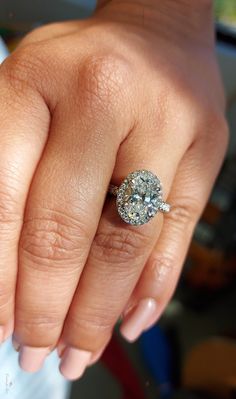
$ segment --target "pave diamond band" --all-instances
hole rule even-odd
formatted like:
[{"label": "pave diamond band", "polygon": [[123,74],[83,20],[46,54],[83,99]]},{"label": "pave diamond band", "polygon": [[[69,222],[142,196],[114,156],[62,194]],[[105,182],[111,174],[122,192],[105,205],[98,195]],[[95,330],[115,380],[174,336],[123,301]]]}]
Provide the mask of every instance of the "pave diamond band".
[{"label": "pave diamond band", "polygon": [[162,200],[162,188],[161,183],[157,176],[148,170],[138,170],[129,174],[124,180],[119,187],[114,185],[110,184],[108,192],[116,197],[116,202],[118,213],[125,222],[132,225],[141,225],[146,223],[155,216],[157,212],[169,213],[171,206]]}]

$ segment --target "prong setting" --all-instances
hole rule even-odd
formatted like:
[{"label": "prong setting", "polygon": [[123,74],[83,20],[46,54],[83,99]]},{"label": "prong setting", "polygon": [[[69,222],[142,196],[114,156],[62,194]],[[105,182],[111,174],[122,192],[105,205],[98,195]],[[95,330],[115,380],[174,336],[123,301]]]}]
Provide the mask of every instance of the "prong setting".
[{"label": "prong setting", "polygon": [[125,222],[132,225],[138,226],[146,223],[154,217],[158,211],[163,212],[170,212],[170,205],[162,201],[162,188],[161,183],[157,176],[148,170],[138,170],[131,173],[127,176],[119,187],[112,186],[111,193],[117,196],[116,201],[118,213]]}]

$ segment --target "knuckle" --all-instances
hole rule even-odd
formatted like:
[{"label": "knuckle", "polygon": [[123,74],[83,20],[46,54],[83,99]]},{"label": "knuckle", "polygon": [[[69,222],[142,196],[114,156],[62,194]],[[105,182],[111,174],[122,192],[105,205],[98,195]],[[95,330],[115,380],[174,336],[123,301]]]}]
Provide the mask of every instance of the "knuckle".
[{"label": "knuckle", "polygon": [[229,129],[227,121],[223,113],[213,107],[209,107],[209,109],[204,109],[201,114],[201,118],[199,122],[199,128],[197,132],[197,137],[202,138],[206,144],[206,146],[210,149],[210,153],[213,157],[217,157],[219,159],[223,158],[227,149],[229,141]]},{"label": "knuckle", "polygon": [[184,198],[179,199],[175,197],[175,206],[172,207],[170,212],[165,215],[165,221],[172,229],[176,231],[176,233],[180,232],[182,233],[186,231],[186,229],[191,228],[196,224],[197,220],[201,213],[202,209],[200,204],[196,201],[191,198]]},{"label": "knuckle", "polygon": [[16,315],[17,326],[21,326],[21,329],[23,329],[23,336],[28,337],[36,336],[35,340],[39,336],[45,337],[45,329],[50,332],[50,336],[57,335],[58,331],[61,327],[62,321],[59,315],[50,314],[46,314],[38,312],[36,316],[35,314],[30,314],[25,310],[17,310],[17,317]]},{"label": "knuckle", "polygon": [[198,103],[198,106],[196,110],[196,113],[198,117],[200,129],[202,129],[204,133],[205,132],[212,132],[213,135],[227,135],[228,133],[228,126],[224,113],[219,108],[219,106],[215,106],[212,104],[208,105],[200,103]]},{"label": "knuckle", "polygon": [[166,281],[169,275],[173,273],[176,268],[176,263],[173,255],[169,254],[157,253],[152,261],[150,268],[150,279],[159,286],[161,284]]},{"label": "knuckle", "polygon": [[130,67],[127,61],[120,56],[111,54],[103,55],[89,55],[82,63],[79,70],[79,87],[83,94],[83,98],[87,99],[90,105],[95,105],[98,109],[100,105],[103,109],[104,104],[111,103],[122,95],[127,84],[127,78],[130,72],[129,71]]},{"label": "knuckle", "polygon": [[133,259],[143,255],[143,250],[144,246],[148,243],[149,238],[144,234],[127,229],[117,229],[113,232],[98,232],[95,237],[91,250],[92,257],[105,263],[111,262],[114,264],[119,264]]},{"label": "knuckle", "polygon": [[212,129],[210,130],[216,130],[222,133],[226,133],[227,131],[227,124],[226,119],[223,113],[218,110],[220,109],[217,109],[212,106],[210,106],[207,110],[206,107],[204,111],[204,116],[206,120],[205,123],[206,124]]},{"label": "knuckle", "polygon": [[212,134],[214,135],[216,143],[219,142],[222,147],[226,149],[229,139],[229,129],[227,121],[223,114],[218,113],[213,113],[212,118]]},{"label": "knuckle", "polygon": [[102,312],[97,310],[90,310],[86,309],[86,313],[84,312],[80,313],[78,318],[78,312],[74,316],[73,313],[69,313],[68,319],[69,325],[72,326],[75,331],[79,331],[81,335],[85,334],[87,336],[96,336],[100,334],[105,335],[111,331],[112,327],[111,319],[108,315],[107,310]]},{"label": "knuckle", "polygon": [[174,252],[170,253],[163,253],[159,252],[161,253],[156,253],[152,260],[151,264],[148,271],[150,280],[155,287],[159,300],[163,301],[164,303],[168,303],[173,295],[178,281],[178,277],[180,272],[180,267],[179,263],[176,259]]},{"label": "knuckle", "polygon": [[84,240],[88,240],[88,234],[85,226],[80,222],[74,218],[64,213],[58,212],[54,210],[46,210],[40,211],[37,217],[25,221],[20,243],[20,249],[22,250],[22,254],[30,258],[36,268],[47,267],[51,268],[55,262],[58,269],[60,266],[64,267],[65,261],[69,261],[71,267],[78,268],[78,261],[82,254],[82,249]]},{"label": "knuckle", "polygon": [[51,38],[53,32],[57,32],[62,29],[63,29],[63,24],[59,22],[52,22],[54,23],[49,23],[45,25],[38,27],[37,27],[32,30],[21,40],[20,45],[21,47],[27,44],[32,42],[41,40]]},{"label": "knuckle", "polygon": [[34,44],[30,44],[26,46],[17,50],[2,64],[1,71],[2,75],[5,79],[16,92],[20,92],[26,88],[33,88],[37,83],[41,81],[41,70],[45,69],[45,65],[43,61],[39,56],[40,52],[35,48]]}]

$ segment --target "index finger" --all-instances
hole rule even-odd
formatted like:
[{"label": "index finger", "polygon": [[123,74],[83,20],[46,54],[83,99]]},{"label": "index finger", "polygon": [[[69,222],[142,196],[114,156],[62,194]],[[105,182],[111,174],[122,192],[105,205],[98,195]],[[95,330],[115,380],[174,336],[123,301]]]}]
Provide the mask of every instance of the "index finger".
[{"label": "index finger", "polygon": [[[40,95],[21,80],[21,90],[17,87],[19,82],[15,82],[13,70],[17,66],[14,63],[14,58],[11,57],[0,66],[0,150],[1,154],[0,159],[0,341],[5,340],[12,332],[14,320],[14,302],[17,267],[18,242],[22,225],[25,203],[33,174],[41,155],[46,140],[50,118],[49,111]],[[10,75],[9,71],[9,67],[12,72]]]}]

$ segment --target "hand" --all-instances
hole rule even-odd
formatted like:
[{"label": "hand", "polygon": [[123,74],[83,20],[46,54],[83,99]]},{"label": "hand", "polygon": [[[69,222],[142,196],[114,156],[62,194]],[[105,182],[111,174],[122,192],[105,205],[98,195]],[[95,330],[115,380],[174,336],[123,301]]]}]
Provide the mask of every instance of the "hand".
[{"label": "hand", "polygon": [[[62,359],[60,370],[66,378],[75,379],[82,375],[85,367],[97,359],[109,341],[115,324],[123,312],[124,318],[121,331],[130,342],[159,318],[172,295],[196,224],[203,210],[223,160],[228,140],[227,127],[224,116],[224,96],[214,52],[213,25],[210,9],[202,1],[193,7],[183,0],[175,7],[172,2],[155,2],[156,6],[137,4],[132,0],[124,2],[112,1],[96,12],[92,19],[51,25],[38,29],[26,37],[20,46],[0,68],[0,144],[1,148],[0,169],[0,297],[2,334],[5,339],[12,330],[15,316],[14,342],[20,351],[20,365],[24,370],[37,371],[47,354],[57,347]],[[163,185],[165,200],[172,204],[172,211],[163,218],[161,213],[144,226],[134,227],[123,222],[117,213],[114,199],[106,198],[109,182],[118,185],[129,173],[139,169],[149,169],[159,177]]]}]

